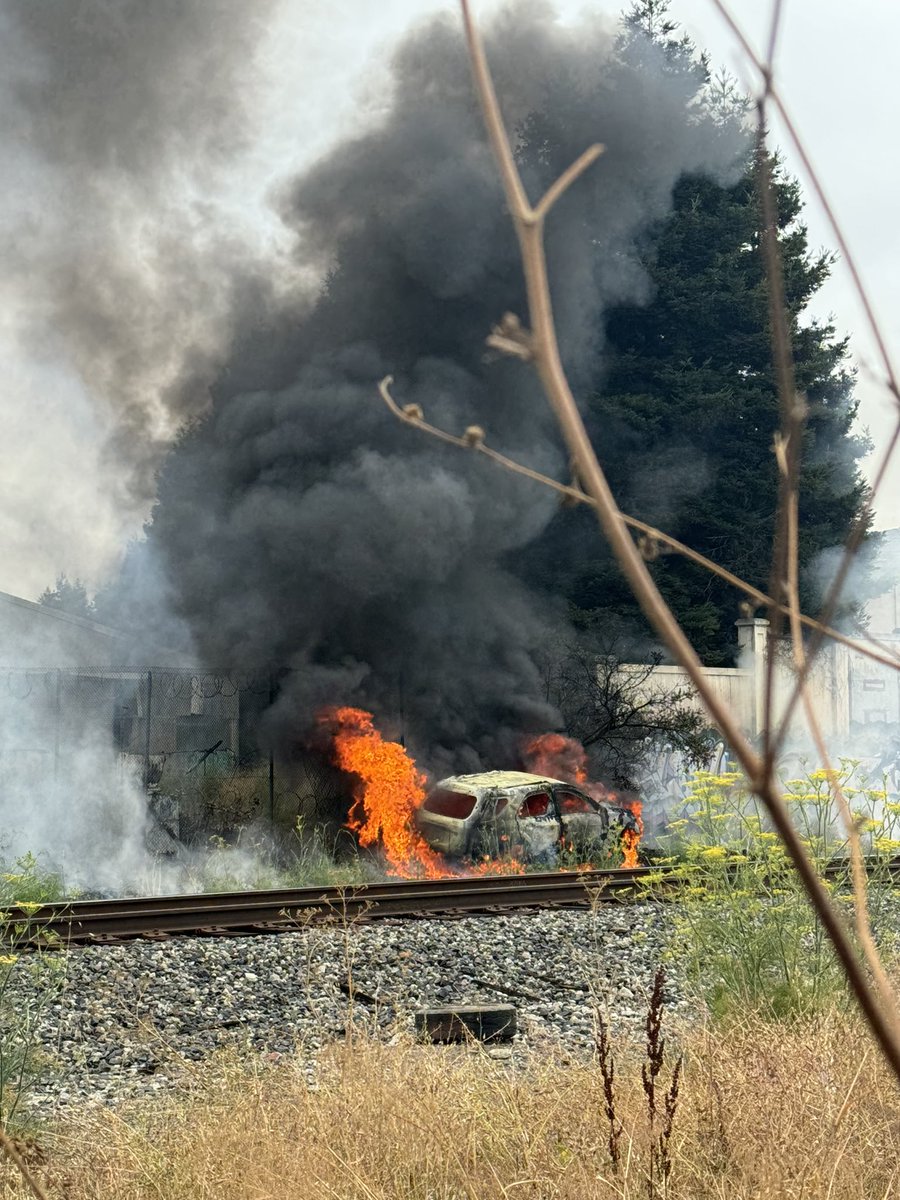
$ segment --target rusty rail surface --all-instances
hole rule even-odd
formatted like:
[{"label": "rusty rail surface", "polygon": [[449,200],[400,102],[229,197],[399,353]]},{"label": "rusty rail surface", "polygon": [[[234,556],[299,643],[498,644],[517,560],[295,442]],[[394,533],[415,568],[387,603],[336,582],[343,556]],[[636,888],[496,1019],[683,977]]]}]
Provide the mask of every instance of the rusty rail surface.
[{"label": "rusty rail surface", "polygon": [[570,872],[549,872],[524,875],[469,876],[430,880],[397,881],[349,887],[317,887],[102,900],[76,900],[45,905],[35,909],[10,909],[6,928],[15,929],[16,948],[52,942],[66,946],[110,943],[144,937],[166,937],[176,935],[230,935],[286,932],[314,921],[344,922],[375,919],[488,914],[519,908],[588,905],[593,898],[608,900],[628,892],[649,867]]},{"label": "rusty rail surface", "polygon": [[[634,868],[591,869],[580,872],[557,871],[519,875],[462,876],[441,879],[401,880],[348,887],[313,887],[96,900],[61,901],[34,908],[9,908],[4,916],[5,941],[20,949],[51,943],[66,946],[108,944],[140,938],[162,938],[181,935],[217,936],[289,932],[312,922],[344,923],[390,918],[415,918],[487,915],[514,909],[588,906],[592,901],[629,900],[643,877],[659,873],[660,867],[639,866]],[[676,870],[664,889],[654,888],[655,898],[677,899],[679,883]],[[824,876],[841,879],[846,875],[847,864],[836,861],[825,866]],[[900,876],[900,858],[887,863],[866,862],[867,868],[887,869],[894,877]]]}]

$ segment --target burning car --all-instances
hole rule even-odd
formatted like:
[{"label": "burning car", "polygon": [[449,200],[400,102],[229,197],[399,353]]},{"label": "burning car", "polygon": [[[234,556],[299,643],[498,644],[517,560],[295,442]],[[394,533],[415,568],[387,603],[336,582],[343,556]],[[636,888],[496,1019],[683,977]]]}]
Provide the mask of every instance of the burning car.
[{"label": "burning car", "polygon": [[561,844],[588,855],[607,843],[612,829],[619,835],[639,832],[638,819],[630,809],[594,799],[575,785],[553,778],[516,771],[497,771],[444,778],[429,792],[415,816],[419,832],[431,848],[453,858],[509,856],[520,860],[553,861]]}]

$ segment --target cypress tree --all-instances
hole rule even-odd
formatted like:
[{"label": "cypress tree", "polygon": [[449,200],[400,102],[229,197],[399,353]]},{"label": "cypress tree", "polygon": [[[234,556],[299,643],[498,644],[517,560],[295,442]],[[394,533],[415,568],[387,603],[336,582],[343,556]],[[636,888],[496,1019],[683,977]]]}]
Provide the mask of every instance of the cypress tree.
[{"label": "cypress tree", "polygon": [[[651,284],[649,304],[620,306],[607,312],[599,368],[586,404],[586,421],[622,509],[658,526],[763,590],[767,590],[777,489],[773,439],[780,422],[772,357],[765,272],[759,245],[760,214],[750,133],[744,171],[735,182],[723,183],[701,175],[684,176],[675,188],[671,215],[649,234],[641,256]],[[799,185],[773,156],[774,190],[797,383],[808,403],[800,483],[800,555],[803,608],[814,613],[822,595],[815,568],[821,552],[844,541],[866,495],[858,464],[869,445],[851,430],[857,410],[847,344],[830,322],[810,319],[807,307],[828,277],[835,256],[810,249]],[[528,567],[553,591],[562,592],[580,617],[644,632],[647,627],[598,534],[592,513],[562,511],[535,548]],[[711,80],[706,62],[668,19],[666,0],[639,0],[623,20],[618,70],[660,69],[646,62],[648,38],[664,49],[666,68],[681,80],[686,122],[706,121],[708,133],[743,122],[746,105],[727,79]],[[706,663],[732,662],[741,596],[717,578],[674,555],[662,555],[651,566],[660,588]]]}]

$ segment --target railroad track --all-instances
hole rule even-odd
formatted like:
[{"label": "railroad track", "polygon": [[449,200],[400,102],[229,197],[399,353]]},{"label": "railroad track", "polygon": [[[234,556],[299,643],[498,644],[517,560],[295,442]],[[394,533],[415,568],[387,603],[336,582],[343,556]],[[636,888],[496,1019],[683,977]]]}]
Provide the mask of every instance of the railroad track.
[{"label": "railroad track", "polygon": [[585,907],[595,898],[621,899],[651,867],[585,871],[464,877],[369,884],[351,888],[321,887],[103,900],[84,900],[9,911],[7,926],[16,929],[15,948],[32,947],[51,940],[66,946],[112,943],[140,938],[162,938],[181,935],[213,936],[286,932],[313,921],[345,922],[375,919],[490,914],[513,909],[554,906]]}]

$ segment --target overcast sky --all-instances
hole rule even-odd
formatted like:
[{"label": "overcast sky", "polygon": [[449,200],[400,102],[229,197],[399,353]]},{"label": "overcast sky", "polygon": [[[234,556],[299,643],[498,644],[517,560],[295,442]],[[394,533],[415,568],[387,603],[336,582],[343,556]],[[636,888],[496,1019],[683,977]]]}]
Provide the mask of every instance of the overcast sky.
[{"label": "overcast sky", "polygon": [[[5,357],[0,390],[0,589],[34,597],[61,569],[97,587],[114,567],[126,539],[138,531],[147,507],[124,502],[102,449],[109,432],[109,413],[53,351],[53,328],[37,321],[17,294],[15,279],[0,289],[0,351]],[[900,232],[895,214],[899,169],[895,149],[900,103],[891,82],[900,34],[900,5],[881,0],[787,0],[777,65],[781,86],[859,262],[890,346],[900,350]],[[259,131],[222,184],[220,210],[243,235],[278,241],[278,225],[267,213],[267,192],[273,183],[322,153],[333,140],[378,116],[385,60],[393,43],[413,21],[448,4],[421,0],[282,0],[258,64],[264,86],[256,110]],[[855,358],[861,367],[862,422],[881,446],[891,426],[892,408],[877,380],[878,361],[847,274],[840,266],[815,303],[816,315],[833,315],[839,329],[850,334]],[[752,76],[710,0],[672,0],[672,13],[713,60],[748,82]],[[896,462],[877,505],[879,527],[900,526],[900,461]],[[768,6],[763,0],[733,0],[732,8],[757,43],[763,42]],[[563,20],[586,11],[608,13],[612,21],[623,4],[557,2]],[[834,244],[822,216],[811,199],[808,214],[813,246]],[[28,194],[19,177],[20,193],[11,187],[2,219]],[[486,15],[498,6],[490,0],[475,1],[475,11]],[[785,146],[789,166],[797,161]]]}]

